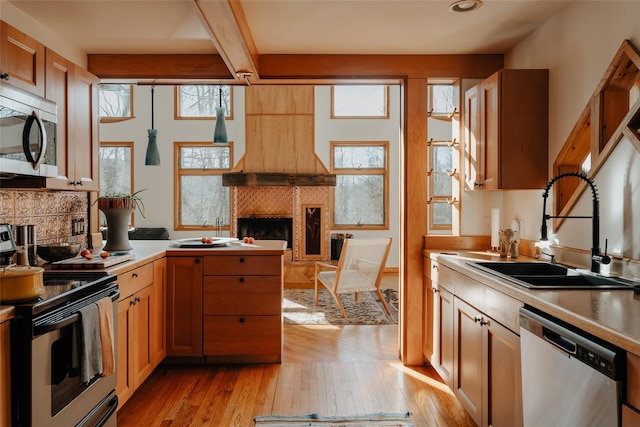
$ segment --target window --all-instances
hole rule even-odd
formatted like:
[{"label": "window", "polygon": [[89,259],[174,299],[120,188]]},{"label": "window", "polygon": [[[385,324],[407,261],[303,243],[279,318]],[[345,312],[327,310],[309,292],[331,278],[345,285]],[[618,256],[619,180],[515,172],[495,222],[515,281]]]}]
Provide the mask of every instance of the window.
[{"label": "window", "polygon": [[229,229],[230,215],[230,188],[222,186],[222,174],[229,171],[232,164],[232,143],[211,145],[211,143],[175,142],[176,168],[175,174],[177,181],[175,188],[175,208],[174,221],[176,230],[213,230]]},{"label": "window", "polygon": [[99,111],[101,122],[105,122],[123,120],[133,118],[133,85],[129,84],[99,84]]},{"label": "window", "polygon": [[428,85],[427,128],[428,141],[426,143],[427,162],[426,166],[427,184],[427,234],[451,234],[455,235],[459,233],[460,177],[459,167],[461,153],[458,139],[460,126],[458,110],[460,92],[458,83],[446,83],[439,82]]},{"label": "window", "polygon": [[[216,113],[215,109],[221,105],[225,110],[225,119],[232,119],[232,88],[229,86],[211,85],[180,85],[175,87],[176,99],[176,104],[175,119],[215,119]],[[222,99],[222,104],[219,103]]]},{"label": "window", "polygon": [[[132,167],[133,163],[133,142],[100,142],[100,196],[124,194],[131,194],[134,192]],[[106,226],[106,219],[101,211],[100,214],[100,224]],[[133,213],[130,220],[133,225]]]},{"label": "window", "polygon": [[385,85],[341,85],[339,86],[332,86],[331,97],[331,118],[389,118],[388,106],[389,92],[389,87]]},{"label": "window", "polygon": [[336,185],[333,189],[332,196],[333,213],[332,228],[337,229],[351,229],[356,227],[367,229],[386,229],[388,214],[388,142],[331,142],[331,155],[332,173],[336,174]]}]

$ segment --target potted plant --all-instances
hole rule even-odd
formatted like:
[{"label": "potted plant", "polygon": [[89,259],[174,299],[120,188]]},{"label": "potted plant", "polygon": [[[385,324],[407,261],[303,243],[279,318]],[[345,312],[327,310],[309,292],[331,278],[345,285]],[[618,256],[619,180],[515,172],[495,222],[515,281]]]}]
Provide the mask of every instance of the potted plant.
[{"label": "potted plant", "polygon": [[130,215],[136,208],[144,218],[144,205],[139,194],[145,190],[140,190],[136,192],[129,194],[120,193],[116,194],[106,194],[100,197],[96,200],[98,207],[104,214],[107,222],[107,240],[103,250],[108,252],[121,251],[130,251],[132,247],[129,241],[128,232]]}]

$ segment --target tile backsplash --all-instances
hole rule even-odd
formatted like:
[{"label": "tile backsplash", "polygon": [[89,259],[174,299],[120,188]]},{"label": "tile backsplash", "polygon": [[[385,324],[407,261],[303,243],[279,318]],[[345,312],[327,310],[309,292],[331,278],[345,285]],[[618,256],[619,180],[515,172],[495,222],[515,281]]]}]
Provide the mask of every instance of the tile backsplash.
[{"label": "tile backsplash", "polygon": [[[36,243],[73,242],[80,243],[84,249],[88,244],[87,238],[89,225],[88,218],[88,206],[89,200],[87,192],[62,191],[51,191],[0,189],[0,223],[23,225],[32,224],[36,225],[37,235]],[[79,234],[74,236],[72,232],[74,228]]]}]

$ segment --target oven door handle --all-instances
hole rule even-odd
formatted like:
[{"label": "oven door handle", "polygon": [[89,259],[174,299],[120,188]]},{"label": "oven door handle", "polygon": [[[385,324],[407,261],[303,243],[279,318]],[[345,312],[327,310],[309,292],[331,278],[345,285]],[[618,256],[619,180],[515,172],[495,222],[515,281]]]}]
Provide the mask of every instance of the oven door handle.
[{"label": "oven door handle", "polygon": [[[38,326],[34,328],[34,336],[38,336],[57,330],[61,329],[76,322],[80,319],[80,314],[76,312],[56,322],[43,324]],[[118,301],[121,291],[117,290],[109,296],[112,301]]]},{"label": "oven door handle", "polygon": [[111,417],[115,412],[118,406],[119,400],[117,396],[114,396],[110,403],[108,411],[101,418],[96,425],[96,427],[102,427],[108,422]]}]

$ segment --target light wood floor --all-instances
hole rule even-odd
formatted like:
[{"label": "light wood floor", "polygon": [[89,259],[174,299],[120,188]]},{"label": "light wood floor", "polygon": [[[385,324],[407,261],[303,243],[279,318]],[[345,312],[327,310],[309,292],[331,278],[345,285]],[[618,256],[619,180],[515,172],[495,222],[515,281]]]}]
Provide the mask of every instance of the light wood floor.
[{"label": "light wood floor", "polygon": [[379,412],[412,412],[412,420],[416,427],[437,426],[474,426],[473,422],[431,367],[404,367],[397,356],[398,340],[398,325],[372,326],[292,326],[286,325],[282,364],[206,365],[160,365],[129,401],[118,411],[118,426],[226,426],[254,427],[253,416],[271,414],[294,415],[313,413],[324,415],[360,415]]}]

